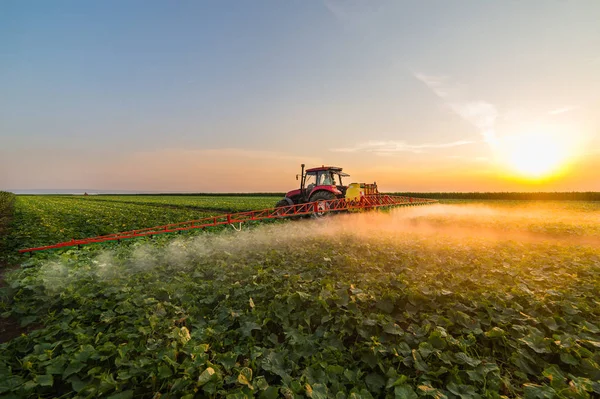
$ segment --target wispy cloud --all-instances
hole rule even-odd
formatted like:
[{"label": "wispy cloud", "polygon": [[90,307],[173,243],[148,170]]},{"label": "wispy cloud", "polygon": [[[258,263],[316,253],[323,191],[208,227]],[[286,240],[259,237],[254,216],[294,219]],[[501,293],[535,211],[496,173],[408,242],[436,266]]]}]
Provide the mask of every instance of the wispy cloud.
[{"label": "wispy cloud", "polygon": [[357,152],[365,152],[374,153],[378,155],[387,155],[400,152],[419,153],[423,153],[430,149],[437,149],[455,147],[474,143],[474,141],[467,141],[465,140],[446,143],[411,144],[401,141],[395,141],[371,141],[358,144],[352,147],[339,148],[333,149],[330,151],[352,153]]},{"label": "wispy cloud", "polygon": [[548,115],[556,115],[561,114],[575,110],[579,108],[578,106],[568,106],[564,107],[552,110],[548,112]]},{"label": "wispy cloud", "polygon": [[445,158],[454,159],[470,162],[477,162],[479,163],[488,162],[491,160],[487,157],[468,157],[460,155],[449,155]]},{"label": "wispy cloud", "polygon": [[495,106],[488,102],[480,100],[463,100],[459,90],[455,85],[448,83],[449,78],[445,76],[435,75],[428,75],[421,73],[414,73],[415,78],[424,83],[436,95],[443,100],[446,105],[455,113],[479,129],[486,142],[491,143],[496,143],[495,123],[498,116],[498,112]]}]

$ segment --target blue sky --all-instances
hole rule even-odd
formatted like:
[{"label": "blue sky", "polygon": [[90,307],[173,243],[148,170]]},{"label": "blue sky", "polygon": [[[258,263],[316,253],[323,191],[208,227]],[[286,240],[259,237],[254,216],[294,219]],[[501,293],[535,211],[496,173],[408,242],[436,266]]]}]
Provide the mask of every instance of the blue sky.
[{"label": "blue sky", "polygon": [[[600,1],[336,1],[179,1],[3,1],[0,9],[0,189],[59,189],[80,188],[182,191],[284,191],[294,186],[298,164],[339,164],[359,180],[377,180],[389,190],[600,190],[600,182],[588,173],[600,151],[600,23]],[[516,166],[514,147],[524,147],[519,138],[533,133],[540,138],[548,137],[561,151],[551,176],[529,176]],[[543,152],[545,139],[531,153]]]}]

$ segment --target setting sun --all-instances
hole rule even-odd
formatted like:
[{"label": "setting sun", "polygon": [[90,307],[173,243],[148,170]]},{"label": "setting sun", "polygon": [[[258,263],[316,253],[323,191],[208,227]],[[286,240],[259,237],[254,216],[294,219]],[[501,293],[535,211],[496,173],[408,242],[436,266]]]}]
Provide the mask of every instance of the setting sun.
[{"label": "setting sun", "polygon": [[564,143],[558,136],[548,133],[534,132],[524,134],[507,138],[505,142],[501,145],[501,155],[504,161],[511,170],[525,177],[532,178],[538,178],[547,177],[556,172],[563,166],[568,157],[569,146]]}]

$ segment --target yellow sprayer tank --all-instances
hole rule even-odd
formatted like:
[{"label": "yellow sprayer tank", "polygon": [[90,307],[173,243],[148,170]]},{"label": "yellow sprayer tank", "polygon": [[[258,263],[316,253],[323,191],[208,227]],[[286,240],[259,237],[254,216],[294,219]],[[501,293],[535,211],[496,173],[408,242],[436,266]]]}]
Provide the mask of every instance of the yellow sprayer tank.
[{"label": "yellow sprayer tank", "polygon": [[345,197],[347,201],[352,202],[359,202],[361,198],[367,195],[373,195],[378,194],[378,191],[376,183],[372,184],[360,183],[350,183],[347,188]]}]

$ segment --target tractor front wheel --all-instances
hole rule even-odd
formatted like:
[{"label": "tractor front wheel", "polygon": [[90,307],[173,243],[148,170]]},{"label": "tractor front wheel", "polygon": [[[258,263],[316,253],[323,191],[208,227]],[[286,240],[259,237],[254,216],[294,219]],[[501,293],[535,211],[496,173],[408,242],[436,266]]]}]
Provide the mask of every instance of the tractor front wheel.
[{"label": "tractor front wheel", "polygon": [[[281,208],[293,205],[293,202],[291,205],[286,199],[282,199],[276,203],[275,208]],[[290,209],[277,209],[277,214],[280,216],[286,216],[293,213],[294,212]]]},{"label": "tractor front wheel", "polygon": [[336,198],[334,194],[328,191],[319,191],[310,197],[309,202],[318,202],[317,205],[318,211],[314,212],[312,215],[313,218],[321,218],[329,214],[328,210],[330,206],[330,204],[324,201],[332,200]]}]

